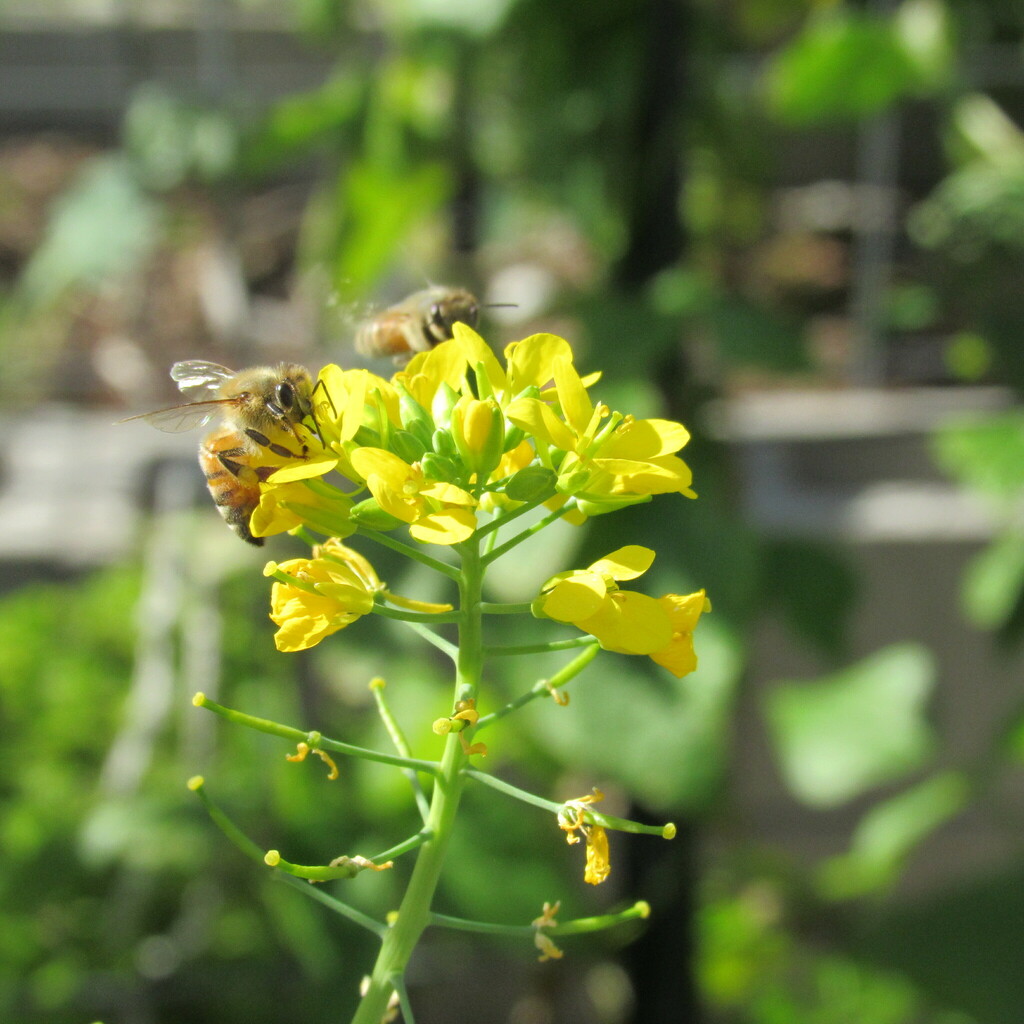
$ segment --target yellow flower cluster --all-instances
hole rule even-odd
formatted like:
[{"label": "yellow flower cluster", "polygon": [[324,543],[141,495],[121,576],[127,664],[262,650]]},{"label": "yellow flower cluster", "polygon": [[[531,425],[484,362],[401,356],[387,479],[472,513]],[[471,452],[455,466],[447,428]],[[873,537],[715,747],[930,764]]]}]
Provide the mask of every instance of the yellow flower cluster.
[{"label": "yellow flower cluster", "polygon": [[418,542],[451,546],[467,539],[477,529],[477,513],[543,502],[572,514],[576,521],[673,491],[693,498],[691,470],[676,454],[690,438],[682,424],[660,419],[637,419],[592,402],[587,390],[597,377],[580,378],[568,342],[550,334],[538,334],[507,346],[504,366],[478,334],[462,323],[454,325],[455,338],[417,356],[389,381],[364,370],[343,370],[332,364],[321,370],[313,398],[318,437],[309,438],[310,458],[271,474],[250,524],[255,535],[263,537],[305,524],[342,539],[358,529],[391,530],[405,523]]},{"label": "yellow flower cluster", "polygon": [[697,669],[697,661],[691,637],[701,614],[711,609],[704,590],[687,595],[666,594],[657,599],[636,592],[618,589],[618,582],[638,578],[654,563],[655,551],[638,545],[630,545],[616,550],[582,570],[573,570],[555,575],[544,584],[532,607],[534,615],[572,624],[595,637],[603,649],[626,654],[647,655],[679,678]]}]

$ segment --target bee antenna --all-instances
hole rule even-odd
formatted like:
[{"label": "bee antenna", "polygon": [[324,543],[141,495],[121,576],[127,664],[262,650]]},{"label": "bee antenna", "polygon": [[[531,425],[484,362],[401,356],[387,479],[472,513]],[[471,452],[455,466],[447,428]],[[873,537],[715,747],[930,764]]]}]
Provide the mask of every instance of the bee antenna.
[{"label": "bee antenna", "polygon": [[483,308],[517,308],[519,304],[508,302],[497,302],[495,303],[489,303],[483,304]]}]

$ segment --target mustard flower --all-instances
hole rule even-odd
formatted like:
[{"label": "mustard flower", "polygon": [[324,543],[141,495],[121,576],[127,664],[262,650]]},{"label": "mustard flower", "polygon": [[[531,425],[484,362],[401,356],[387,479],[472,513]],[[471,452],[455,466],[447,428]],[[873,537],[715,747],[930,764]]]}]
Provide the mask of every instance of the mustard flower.
[{"label": "mustard flower", "polygon": [[276,581],[272,588],[270,618],[280,627],[275,635],[275,645],[279,651],[291,652],[308,649],[372,610],[375,594],[383,588],[370,563],[359,553],[332,539],[314,551],[314,557],[291,559],[281,563],[269,562],[264,571],[265,575],[283,574],[292,579],[288,582]]},{"label": "mustard flower", "polygon": [[572,624],[596,637],[604,649],[630,654],[648,654],[668,646],[672,638],[671,623],[666,609],[654,599],[635,592],[619,590],[617,581],[630,580],[642,575],[652,563],[655,556],[653,550],[637,545],[628,545],[593,563],[586,569],[557,574],[545,583],[533,605],[534,614]]},{"label": "mustard flower", "polygon": [[410,535],[424,543],[451,545],[466,539],[476,530],[476,518],[472,509],[477,503],[473,495],[455,485],[426,478],[419,463],[408,464],[391,452],[377,448],[364,447],[355,449],[351,455],[353,467],[365,481],[374,498],[385,512],[410,525]]}]

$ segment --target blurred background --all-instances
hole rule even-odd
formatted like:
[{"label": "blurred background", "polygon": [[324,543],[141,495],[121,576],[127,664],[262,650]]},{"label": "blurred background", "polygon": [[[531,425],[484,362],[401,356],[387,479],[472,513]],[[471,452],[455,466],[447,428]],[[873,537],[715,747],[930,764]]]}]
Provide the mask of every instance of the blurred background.
[{"label": "blurred background", "polygon": [[[360,365],[351,338],[363,318],[431,282],[468,286],[489,303],[481,330],[496,347],[539,330],[565,334],[611,406],[688,423],[699,502],[671,498],[544,536],[529,559],[496,575],[494,600],[523,599],[551,572],[636,541],[658,550],[650,591],[707,588],[715,606],[698,631],[699,672],[681,681],[606,654],[576,683],[567,709],[542,701],[493,729],[487,768],[560,800],[601,786],[610,812],[680,825],[675,842],[614,835],[612,878],[598,890],[582,885],[582,860],[545,814],[471,790],[438,910],[522,924],[560,897],[565,918],[647,899],[655,910],[645,928],[565,941],[566,960],[538,965],[530,945],[430,932],[408,978],[420,1022],[804,1024],[1019,1024],[1023,1002],[1024,528],[1024,345],[1024,9],[1014,0],[689,0],[293,0],[7,0],[0,9],[0,840],[0,1019],[18,1021],[163,1024],[346,1020],[375,943],[242,856],[207,819],[183,782],[202,771],[210,793],[257,843],[301,864],[384,850],[416,827],[407,785],[397,773],[348,761],[330,784],[320,764],[286,764],[281,742],[218,722],[189,703],[196,689],[252,713],[362,744],[388,744],[365,684],[383,670],[394,710],[419,756],[434,756],[429,724],[450,700],[445,668],[390,623],[367,622],[300,656],[274,653],[262,554],[235,541],[212,508],[194,459],[196,438],[113,421],[177,401],[166,371],[173,361],[199,357],[239,367],[275,360]],[[339,896],[379,916],[396,904],[406,869],[335,885]],[[495,691],[516,696],[553,666],[495,666]],[[395,590],[425,583],[369,551]],[[267,545],[270,558],[297,550],[287,536]]]}]

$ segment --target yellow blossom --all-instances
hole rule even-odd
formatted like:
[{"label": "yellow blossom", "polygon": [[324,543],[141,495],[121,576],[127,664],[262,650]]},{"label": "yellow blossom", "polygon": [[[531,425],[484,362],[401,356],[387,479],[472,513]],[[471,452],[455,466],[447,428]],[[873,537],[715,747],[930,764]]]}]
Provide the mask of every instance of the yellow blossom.
[{"label": "yellow blossom", "polygon": [[274,637],[277,650],[292,652],[311,648],[325,637],[345,627],[372,610],[375,594],[382,586],[369,562],[355,551],[332,539],[314,551],[320,557],[292,559],[279,564],[270,561],[264,571],[266,575],[285,574],[294,582],[276,581],[272,588],[270,618],[280,627]]},{"label": "yellow blossom", "polygon": [[458,543],[468,538],[476,528],[476,518],[472,509],[477,500],[466,491],[452,484],[427,479],[418,464],[411,465],[384,449],[364,447],[353,450],[351,458],[354,468],[366,481],[367,486],[382,509],[399,520],[410,524],[410,534],[420,542],[447,545]]},{"label": "yellow blossom", "polygon": [[250,518],[250,527],[254,536],[263,537],[286,532],[304,524],[326,524],[324,530],[340,538],[348,536],[355,531],[355,526],[347,521],[347,515],[352,503],[348,498],[339,492],[327,499],[313,490],[303,481],[277,483],[272,479],[261,490],[260,501]]}]

